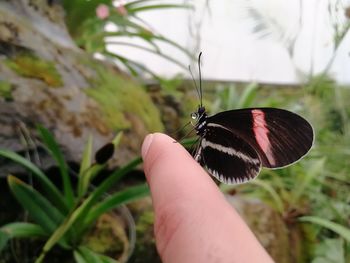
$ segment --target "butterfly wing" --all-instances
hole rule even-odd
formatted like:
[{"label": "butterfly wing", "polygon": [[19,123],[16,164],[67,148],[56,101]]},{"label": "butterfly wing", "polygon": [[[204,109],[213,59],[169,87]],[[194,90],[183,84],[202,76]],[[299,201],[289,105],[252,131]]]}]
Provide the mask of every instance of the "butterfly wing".
[{"label": "butterfly wing", "polygon": [[195,158],[198,161],[207,168],[208,172],[222,182],[228,184],[242,183],[250,180],[256,177],[259,173],[261,169],[261,162],[257,152],[246,142],[236,134],[225,128],[219,125],[207,127],[205,135],[201,139]]},{"label": "butterfly wing", "polygon": [[250,109],[241,109],[222,112],[207,118],[207,129],[219,125],[226,128],[236,136],[243,139],[251,147],[256,150],[262,163],[262,166],[270,168],[279,168],[293,163],[306,155],[312,146],[314,138],[314,134],[312,126],[302,117],[294,113],[285,110],[273,108],[254,108]]}]

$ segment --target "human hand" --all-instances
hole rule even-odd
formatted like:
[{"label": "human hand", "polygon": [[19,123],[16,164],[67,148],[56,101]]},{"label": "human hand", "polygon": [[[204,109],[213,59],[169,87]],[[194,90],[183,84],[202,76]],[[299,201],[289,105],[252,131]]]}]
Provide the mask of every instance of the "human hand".
[{"label": "human hand", "polygon": [[155,236],[158,251],[164,263],[194,263],[198,262],[235,263],[269,263],[273,261],[260,244],[242,219],[228,202],[210,177],[202,168],[179,143],[174,143],[173,139],[163,134],[155,133],[146,137],[142,147],[142,155],[144,162],[144,170],[150,187],[155,215]]}]

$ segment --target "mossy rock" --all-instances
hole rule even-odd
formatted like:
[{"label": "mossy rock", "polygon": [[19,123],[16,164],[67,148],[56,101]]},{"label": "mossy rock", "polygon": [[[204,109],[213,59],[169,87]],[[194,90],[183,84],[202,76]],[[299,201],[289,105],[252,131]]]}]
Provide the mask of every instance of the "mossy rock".
[{"label": "mossy rock", "polygon": [[47,61],[34,55],[30,53],[19,53],[13,57],[9,58],[4,61],[7,66],[13,70],[18,74],[24,77],[33,78],[41,80],[45,82],[48,86],[53,87],[58,87],[63,85],[62,79],[55,66],[55,62]]},{"label": "mossy rock", "polygon": [[163,131],[164,127],[160,120],[160,115],[159,111],[155,106],[147,93],[142,86],[131,79],[119,74],[113,74],[113,72],[100,69],[98,71],[98,78],[92,81],[94,86],[85,90],[86,94],[95,100],[98,104],[108,125],[114,130],[118,130],[134,128],[139,128],[137,127],[133,127],[133,121],[136,117],[141,119],[144,124],[145,128],[148,132]]},{"label": "mossy rock", "polygon": [[11,83],[5,81],[1,81],[0,79],[0,97],[4,98],[6,100],[11,100],[12,98],[12,91],[13,87],[12,87]]}]

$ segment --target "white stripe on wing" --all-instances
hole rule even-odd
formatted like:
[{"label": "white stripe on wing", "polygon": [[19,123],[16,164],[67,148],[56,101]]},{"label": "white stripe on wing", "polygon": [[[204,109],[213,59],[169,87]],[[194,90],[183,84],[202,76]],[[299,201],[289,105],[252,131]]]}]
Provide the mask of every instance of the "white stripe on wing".
[{"label": "white stripe on wing", "polygon": [[235,148],[228,147],[215,143],[209,141],[204,138],[201,140],[201,144],[202,148],[204,148],[209,147],[218,151],[228,154],[228,155],[237,157],[242,160],[249,163],[256,164],[260,164],[260,160],[256,158],[254,158],[234,149]]}]

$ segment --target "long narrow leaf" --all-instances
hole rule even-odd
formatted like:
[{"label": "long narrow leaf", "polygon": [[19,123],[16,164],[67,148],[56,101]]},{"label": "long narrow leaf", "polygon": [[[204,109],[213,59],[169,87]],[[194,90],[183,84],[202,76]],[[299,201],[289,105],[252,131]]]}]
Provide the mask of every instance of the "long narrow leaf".
[{"label": "long narrow leaf", "polygon": [[112,141],[112,142],[115,147],[116,149],[118,145],[119,146],[120,143],[123,136],[123,132],[119,132],[114,138]]},{"label": "long narrow leaf", "polygon": [[97,253],[86,247],[82,246],[81,246],[76,250],[74,252],[74,257],[77,263],[117,263],[120,262],[111,258]]},{"label": "long narrow leaf", "polygon": [[76,263],[89,263],[89,259],[85,259],[84,255],[82,255],[82,253],[77,252],[79,251],[74,250],[74,254],[73,252],[74,258]]},{"label": "long narrow leaf", "polygon": [[152,53],[161,57],[177,65],[183,69],[186,69],[187,71],[187,66],[185,65],[181,62],[175,59],[170,56],[163,53],[150,48],[132,43],[123,42],[119,41],[113,41],[112,40],[108,41],[108,44],[121,45],[123,45],[128,46],[136,48]]},{"label": "long narrow leaf", "polygon": [[100,263],[100,262],[97,256],[89,249],[85,247],[81,246],[81,247],[74,251],[74,259],[75,259],[77,263]]},{"label": "long narrow leaf", "polygon": [[157,40],[161,42],[163,42],[177,48],[178,49],[191,58],[194,58],[192,54],[186,49],[174,41],[171,40],[161,35],[151,34],[147,32],[139,31],[141,32],[134,32],[127,31],[123,32],[102,32],[97,35],[98,37],[102,37],[98,35],[103,35],[103,37],[126,37],[124,36],[131,37],[135,37],[140,38],[147,41],[152,41]]},{"label": "long narrow leaf", "polygon": [[264,181],[259,179],[255,179],[250,182],[252,184],[254,184],[260,187],[269,193],[274,201],[275,204],[278,211],[278,212],[282,213],[283,211],[283,201],[273,187],[268,183],[264,182]]},{"label": "long narrow leaf", "polygon": [[[97,164],[97,163],[91,166],[92,141],[90,139],[85,148],[83,156],[83,159],[79,175],[78,190],[78,196],[81,197],[86,194],[87,191],[92,179],[103,169],[106,167],[106,164]],[[118,146],[121,140],[123,133],[119,132],[112,141],[113,144],[115,148]]]},{"label": "long narrow leaf", "polygon": [[78,183],[78,188],[77,193],[79,198],[85,194],[84,178],[89,171],[87,171],[91,168],[92,144],[92,136],[89,136],[88,142],[86,143],[83,154],[79,172]]},{"label": "long narrow leaf", "polygon": [[115,183],[119,181],[124,175],[133,169],[139,164],[142,162],[141,158],[136,158],[128,164],[122,168],[114,172],[105,180],[101,183],[89,197],[86,201],[89,205],[93,205],[99,198],[115,185]]},{"label": "long narrow leaf", "polygon": [[293,193],[292,198],[290,201],[291,204],[296,204],[301,196],[303,195],[306,190],[316,177],[317,176],[323,171],[324,167],[325,160],[323,157],[322,159],[315,161],[313,165],[309,171],[306,171],[306,176],[303,176],[301,180],[298,185],[298,187]]},{"label": "long narrow leaf", "polygon": [[[97,187],[91,195],[76,209],[74,211],[56,230],[45,244],[41,254],[35,263],[39,263],[43,261],[47,252],[54,246],[71,227],[75,223],[79,220],[82,222],[87,214],[90,208],[100,199],[102,195],[112,187],[123,176],[142,162],[141,158],[136,158],[127,165],[111,174],[101,185]],[[78,226],[81,224],[77,224]]]},{"label": "long narrow leaf", "polygon": [[142,70],[147,72],[153,77],[156,79],[159,79],[159,77],[152,71],[147,68],[141,64],[129,59],[119,55],[108,52],[106,52],[107,55],[118,59],[119,60],[130,70],[135,73],[136,73],[135,75],[139,74],[135,68],[143,69]]},{"label": "long narrow leaf", "polygon": [[48,233],[52,233],[63,220],[65,216],[58,211],[52,204],[37,191],[17,178],[13,176],[8,176],[8,182],[9,186],[12,192],[15,197],[23,207],[29,214],[32,219],[44,229]]},{"label": "long narrow leaf", "polygon": [[77,250],[74,250],[74,254],[73,252],[74,258],[76,263],[86,263],[86,261],[84,257],[84,255],[82,255],[82,253]]},{"label": "long narrow leaf", "polygon": [[79,179],[78,190],[78,197],[80,198],[86,194],[88,190],[91,180],[102,170],[106,167],[106,164],[101,164],[103,165],[98,164],[94,164],[94,165],[87,169],[84,174],[83,173]]},{"label": "long narrow leaf", "polygon": [[[124,27],[126,29],[137,32],[147,32],[147,30],[144,26],[139,23],[132,21],[131,20],[124,17],[122,17],[119,15],[111,15],[109,18],[109,20],[117,25],[122,28]],[[124,35],[125,37],[125,34]]]},{"label": "long narrow leaf", "polygon": [[[139,0],[135,1],[131,1],[125,4],[124,6],[128,11],[129,12],[133,12],[134,10],[143,9],[143,8],[148,9],[158,9],[157,6],[164,6],[164,7],[165,8],[193,8],[193,5],[183,4],[173,4],[169,3],[165,4],[161,2],[165,2],[164,1],[148,0]],[[149,4],[148,2],[157,2],[155,3]],[[163,4],[155,4],[157,3],[161,3]],[[165,7],[165,6],[169,6],[167,7]]]},{"label": "long narrow leaf", "polygon": [[309,223],[316,224],[323,227],[328,229],[336,233],[343,238],[348,242],[350,242],[350,229],[344,226],[325,219],[319,217],[313,216],[304,216],[297,219],[301,222],[305,222]]},{"label": "long narrow leaf", "polygon": [[66,199],[69,206],[69,207],[73,207],[74,199],[73,190],[69,176],[67,164],[66,163],[62,153],[57,143],[51,133],[45,128],[41,126],[38,126],[37,128],[40,134],[42,139],[53,157],[57,163],[59,167],[61,176],[62,178],[64,193]]},{"label": "long narrow leaf", "polygon": [[82,158],[81,164],[80,164],[79,177],[91,166],[92,146],[92,136],[90,135],[86,144],[84,150]]},{"label": "long narrow leaf", "polygon": [[130,8],[134,8],[138,6],[139,5],[143,5],[147,3],[148,2],[159,2],[159,0],[137,0],[133,1],[130,1],[125,4],[124,7],[128,9]]},{"label": "long narrow leaf", "polygon": [[39,225],[33,223],[21,222],[13,222],[15,223],[11,223],[1,226],[0,231],[5,233],[9,235],[12,238],[16,238],[37,237],[44,237],[48,235],[48,233]]},{"label": "long narrow leaf", "polygon": [[90,210],[85,220],[84,224],[89,225],[104,213],[105,213],[123,204],[131,202],[149,195],[149,189],[147,184],[141,184],[143,185],[138,185],[116,193],[105,199]]},{"label": "long narrow leaf", "polygon": [[245,88],[242,95],[241,94],[240,99],[237,105],[237,108],[246,108],[251,107],[256,96],[258,87],[257,83],[253,82],[254,83],[251,83],[246,87]]},{"label": "long narrow leaf", "polygon": [[13,238],[24,238],[43,237],[47,237],[48,233],[47,232],[43,230],[43,228],[38,225],[30,223],[25,223],[17,222],[15,223],[10,223],[5,225],[0,228],[0,251],[5,247],[8,241],[9,240]]},{"label": "long narrow leaf", "polygon": [[189,5],[170,4],[159,4],[155,5],[147,5],[128,9],[128,14],[133,14],[138,13],[142,11],[152,11],[160,9],[172,9],[176,8],[187,9],[193,8],[193,6]]},{"label": "long narrow leaf", "polygon": [[79,217],[82,213],[85,207],[82,205],[79,207],[68,217],[66,219],[56,230],[47,241],[44,246],[41,253],[35,262],[36,263],[42,263],[46,255],[51,249],[69,230],[73,224]]},{"label": "long narrow leaf", "polygon": [[21,165],[30,171],[34,177],[38,180],[44,191],[47,197],[60,211],[64,213],[68,212],[68,207],[63,196],[59,191],[41,170],[31,162],[14,152],[0,149],[0,156],[7,158]]}]

